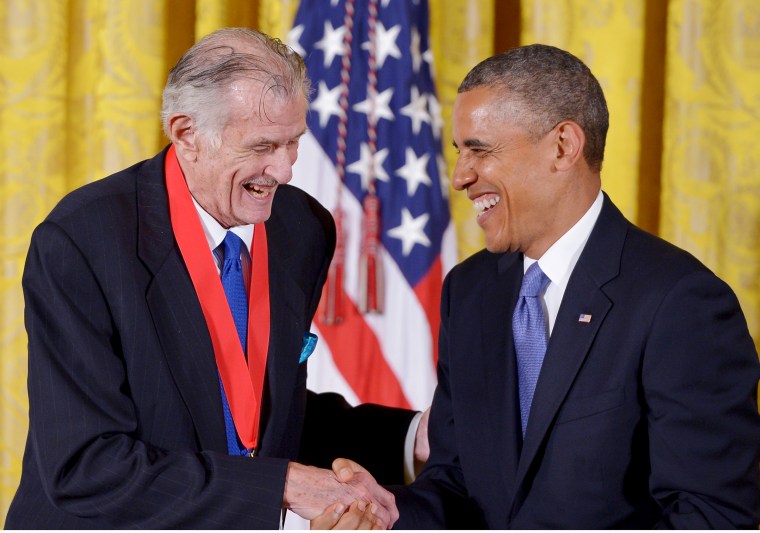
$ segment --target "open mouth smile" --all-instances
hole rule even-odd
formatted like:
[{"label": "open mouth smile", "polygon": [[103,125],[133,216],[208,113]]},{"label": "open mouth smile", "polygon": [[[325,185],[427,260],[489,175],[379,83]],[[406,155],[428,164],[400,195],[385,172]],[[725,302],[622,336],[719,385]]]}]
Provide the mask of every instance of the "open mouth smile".
[{"label": "open mouth smile", "polygon": [[273,194],[277,186],[276,182],[272,184],[268,183],[264,185],[254,182],[248,182],[243,184],[244,189],[252,196],[255,198],[262,199],[266,198],[272,194]]},{"label": "open mouth smile", "polygon": [[473,206],[477,214],[478,219],[500,202],[500,196],[493,194],[487,194],[480,197],[473,201]]}]

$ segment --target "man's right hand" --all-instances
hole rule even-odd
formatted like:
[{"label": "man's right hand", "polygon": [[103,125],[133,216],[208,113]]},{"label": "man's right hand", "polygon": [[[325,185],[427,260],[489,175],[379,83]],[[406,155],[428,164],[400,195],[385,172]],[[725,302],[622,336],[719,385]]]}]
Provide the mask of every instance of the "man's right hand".
[{"label": "man's right hand", "polygon": [[371,511],[371,506],[362,501],[355,501],[347,510],[343,504],[338,503],[331,506],[321,515],[316,517],[310,521],[310,529],[315,530],[326,530],[330,529],[339,530],[354,530],[383,529]]},{"label": "man's right hand", "polygon": [[[303,465],[293,462],[289,463],[285,487],[284,506],[302,517],[310,520],[322,514],[331,504],[340,503],[347,507],[357,500],[368,502],[372,513],[376,518],[377,525],[382,528],[390,528],[398,518],[398,512],[393,495],[381,487],[363,467],[346,459],[339,459],[332,465],[336,472],[344,468],[351,472],[345,478],[345,482],[340,480],[340,476],[331,471]],[[335,470],[335,463],[339,464],[339,470]]]}]

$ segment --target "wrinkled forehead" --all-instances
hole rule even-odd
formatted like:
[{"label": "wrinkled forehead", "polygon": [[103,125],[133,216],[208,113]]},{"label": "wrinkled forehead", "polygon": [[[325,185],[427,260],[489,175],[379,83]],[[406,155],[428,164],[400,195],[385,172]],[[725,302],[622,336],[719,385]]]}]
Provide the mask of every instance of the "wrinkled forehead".
[{"label": "wrinkled forehead", "polygon": [[239,127],[245,129],[275,128],[280,127],[297,130],[299,135],[306,129],[306,118],[308,106],[306,99],[299,95],[284,95],[269,91],[262,92],[260,87],[248,90],[244,86],[230,87],[230,103],[225,112],[228,118],[224,126]]},{"label": "wrinkled forehead", "polygon": [[227,104],[232,113],[253,113],[258,117],[264,119],[271,114],[272,110],[290,107],[297,109],[303,108],[305,114],[306,102],[305,95],[299,92],[294,93],[275,81],[246,77],[241,77],[231,81],[227,84],[223,94],[228,100]]}]

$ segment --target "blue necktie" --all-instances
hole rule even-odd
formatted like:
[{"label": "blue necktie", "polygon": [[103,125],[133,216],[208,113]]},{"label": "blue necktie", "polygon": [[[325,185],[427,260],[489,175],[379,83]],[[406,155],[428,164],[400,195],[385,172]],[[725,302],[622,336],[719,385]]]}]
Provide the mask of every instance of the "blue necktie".
[{"label": "blue necktie", "polygon": [[549,281],[536,262],[530,266],[524,276],[517,305],[513,314],[512,327],[517,360],[519,393],[522,432],[524,438],[534,393],[547,345],[546,324],[541,303],[538,297],[540,293]]},{"label": "blue necktie", "polygon": [[246,352],[247,340],[248,306],[248,298],[243,278],[242,263],[240,258],[243,242],[235,233],[228,231],[222,243],[224,260],[221,269],[221,280],[232,314],[237,331],[244,353]]},{"label": "blue necktie", "polygon": [[[231,311],[244,354],[246,353],[248,316],[248,303],[242,269],[242,263],[240,258],[241,248],[244,244],[240,238],[232,232],[228,231],[221,245],[224,259],[221,268],[221,280]],[[243,447],[238,438],[228,401],[220,378],[220,382],[229,455],[246,455],[247,450]]]}]

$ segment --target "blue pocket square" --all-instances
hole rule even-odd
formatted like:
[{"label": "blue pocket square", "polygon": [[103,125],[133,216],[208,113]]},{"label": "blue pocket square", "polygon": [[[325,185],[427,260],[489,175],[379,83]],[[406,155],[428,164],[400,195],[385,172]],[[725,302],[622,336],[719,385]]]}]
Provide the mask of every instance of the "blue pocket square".
[{"label": "blue pocket square", "polygon": [[318,339],[317,335],[308,332],[304,334],[303,340],[303,344],[299,360],[299,364],[304,363],[312,354],[317,344]]}]

